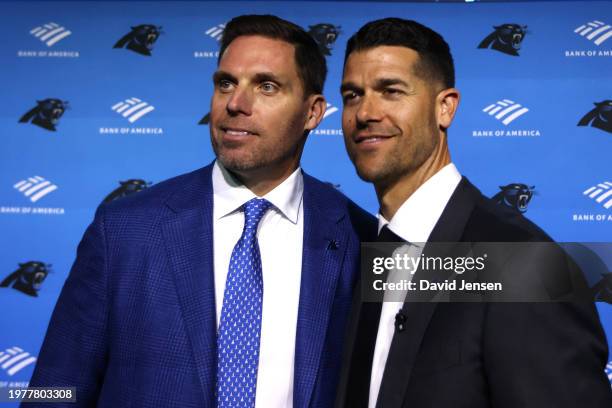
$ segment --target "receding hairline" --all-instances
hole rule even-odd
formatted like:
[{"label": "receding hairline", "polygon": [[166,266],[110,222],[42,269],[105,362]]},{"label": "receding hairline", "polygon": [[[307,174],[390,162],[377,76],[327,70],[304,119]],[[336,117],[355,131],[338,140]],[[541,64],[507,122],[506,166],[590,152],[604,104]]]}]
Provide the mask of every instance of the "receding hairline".
[{"label": "receding hairline", "polygon": [[219,55],[217,62],[217,66],[219,66],[221,60],[227,51],[236,40],[249,37],[256,38],[256,37],[263,38],[268,40],[280,42],[292,47],[294,59],[296,58],[296,53],[297,49],[296,45],[284,39],[271,36],[272,35],[260,34],[244,34],[238,36],[231,40],[227,45],[222,54]]},{"label": "receding hairline", "polygon": [[286,42],[294,46],[294,57],[295,65],[304,88],[305,95],[321,94],[323,91],[327,70],[326,60],[317,43],[302,27],[292,22],[270,14],[251,14],[234,17],[226,24],[220,46],[220,55],[217,59],[218,64],[226,48],[237,38],[248,35],[257,35]]},{"label": "receding hairline", "polygon": [[[225,71],[219,70],[220,65],[226,53],[235,41],[241,38],[248,37],[257,37],[279,42],[286,44],[291,48],[293,55],[293,63],[295,72],[299,80],[303,99],[306,100],[311,95],[315,95],[319,93],[308,93],[306,80],[303,76],[301,71],[299,68],[297,58],[297,45],[286,40],[262,34],[244,34],[236,37],[227,45],[223,53],[219,57],[217,61],[217,69],[213,74],[213,80],[221,74],[227,74]],[[278,76],[271,72],[262,72],[261,75],[267,75],[271,77]]]}]

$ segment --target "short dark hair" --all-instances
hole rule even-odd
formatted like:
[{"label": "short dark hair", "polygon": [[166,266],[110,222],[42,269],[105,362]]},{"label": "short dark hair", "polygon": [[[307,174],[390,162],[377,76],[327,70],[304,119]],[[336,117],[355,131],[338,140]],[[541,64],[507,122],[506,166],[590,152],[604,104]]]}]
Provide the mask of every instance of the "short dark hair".
[{"label": "short dark hair", "polygon": [[295,62],[298,73],[304,87],[304,96],[322,93],[327,71],[326,60],[314,39],[300,26],[272,15],[242,15],[232,19],[226,26],[222,37],[218,62],[219,63],[226,49],[232,41],[241,36],[257,35],[286,42],[294,46],[295,50]]},{"label": "short dark hair", "polygon": [[398,18],[386,18],[369,22],[359,29],[348,41],[345,54],[344,65],[352,52],[362,51],[381,46],[402,46],[415,50],[419,55],[419,60],[415,67],[415,74],[425,79],[439,81],[447,88],[454,87],[455,82],[454,65],[449,46],[441,35],[429,28],[415,21]]}]

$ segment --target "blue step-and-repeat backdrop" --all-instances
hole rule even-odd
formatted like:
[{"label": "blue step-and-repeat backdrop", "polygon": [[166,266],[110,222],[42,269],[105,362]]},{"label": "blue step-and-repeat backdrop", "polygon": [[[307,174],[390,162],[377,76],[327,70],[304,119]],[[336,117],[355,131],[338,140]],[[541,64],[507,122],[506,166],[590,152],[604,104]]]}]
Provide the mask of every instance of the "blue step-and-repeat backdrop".
[{"label": "blue step-and-repeat backdrop", "polygon": [[[457,85],[463,97],[449,136],[454,163],[486,194],[524,213],[559,241],[612,242],[612,1],[494,3],[248,2],[6,2],[0,3],[0,85],[2,105],[0,117],[0,387],[21,386],[29,381],[53,307],[75,256],[76,247],[98,204],[137,192],[167,178],[201,167],[213,159],[207,120],[219,43],[226,22],[237,14],[272,13],[295,22],[312,32],[327,56],[329,75],[325,90],[328,106],[323,122],[309,137],[301,165],[307,172],[336,186],[373,214],[377,209],[373,187],[357,179],[342,142],[340,83],[345,41],[366,21],[391,16],[418,20],[441,33],[450,45],[456,61]],[[612,341],[612,305],[598,301],[601,319]],[[612,270],[612,254],[602,254],[607,274]],[[612,289],[603,287],[601,297],[610,301]],[[606,369],[612,380],[612,360]]]}]

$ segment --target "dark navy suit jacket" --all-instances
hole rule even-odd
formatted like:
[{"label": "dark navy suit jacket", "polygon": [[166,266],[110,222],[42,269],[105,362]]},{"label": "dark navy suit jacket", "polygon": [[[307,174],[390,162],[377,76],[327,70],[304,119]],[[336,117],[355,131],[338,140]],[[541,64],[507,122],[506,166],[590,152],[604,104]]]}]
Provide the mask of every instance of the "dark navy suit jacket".
[{"label": "dark navy suit jacket", "polygon": [[[540,303],[514,302],[405,302],[401,312],[405,318],[404,329],[394,331],[376,404],[376,408],[612,408],[612,392],[604,372],[608,351],[605,335],[593,302],[578,298],[573,301]],[[551,238],[522,215],[495,204],[464,177],[453,194],[427,242],[551,242]],[[337,408],[368,408],[372,364],[382,303],[365,303],[356,295],[347,341],[346,352],[337,403]],[[542,246],[526,245],[513,252],[511,260],[505,263],[500,275],[518,279],[522,276],[531,276],[536,279],[521,281],[533,283],[536,288],[545,287],[550,278],[542,272],[553,271],[556,284],[570,278],[574,290],[587,286],[583,277],[570,269],[565,258],[550,257],[558,252],[542,254]],[[418,270],[413,279],[419,279]],[[523,286],[526,291],[535,288]]]},{"label": "dark navy suit jacket", "polygon": [[[52,317],[30,386],[77,386],[77,407],[214,407],[217,357],[216,340],[216,315],[213,264],[213,197],[210,166],[169,180],[142,192],[100,207],[79,246],[76,260],[62,291]],[[367,239],[376,232],[375,220],[332,187],[304,174],[304,233],[302,273],[295,350],[294,407],[327,407],[332,405],[338,381],[344,333],[353,289],[357,279],[360,238]],[[46,407],[63,405],[41,404]]]}]

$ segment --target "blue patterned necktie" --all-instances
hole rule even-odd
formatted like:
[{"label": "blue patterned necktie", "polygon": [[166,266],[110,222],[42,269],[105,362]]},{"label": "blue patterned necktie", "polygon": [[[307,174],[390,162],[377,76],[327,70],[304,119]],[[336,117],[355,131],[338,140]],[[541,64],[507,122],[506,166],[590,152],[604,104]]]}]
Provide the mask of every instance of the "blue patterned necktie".
[{"label": "blue patterned necktie", "polygon": [[226,283],[217,340],[218,352],[217,383],[217,408],[247,408],[255,406],[255,402],[259,354],[263,293],[263,284],[261,260],[256,234],[259,222],[272,203],[263,199],[253,198],[244,205],[245,221],[242,235],[235,246],[232,253]]}]

